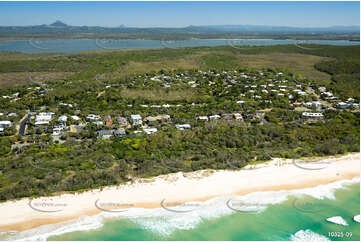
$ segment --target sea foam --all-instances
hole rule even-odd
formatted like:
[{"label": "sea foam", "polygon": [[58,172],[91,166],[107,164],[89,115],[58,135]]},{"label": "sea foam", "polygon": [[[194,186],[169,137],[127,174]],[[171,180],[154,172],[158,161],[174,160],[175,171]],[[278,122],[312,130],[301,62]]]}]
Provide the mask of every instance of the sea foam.
[{"label": "sea foam", "polygon": [[308,229],[306,230],[300,230],[293,235],[291,236],[290,240],[293,241],[302,241],[306,242],[319,241],[331,241],[326,237],[322,235],[316,233]]},{"label": "sea foam", "polygon": [[[204,202],[200,202],[188,212],[174,212],[161,208],[148,209],[142,208],[131,208],[121,213],[117,213],[101,212],[100,214],[92,216],[85,216],[78,219],[54,225],[47,225],[34,229],[22,232],[14,236],[5,238],[9,240],[45,240],[51,236],[77,231],[89,230],[101,228],[106,220],[111,219],[129,219],[141,227],[153,232],[158,235],[166,237],[178,230],[190,230],[201,224],[204,219],[212,219],[238,212],[247,212],[248,207],[252,212],[259,213],[267,209],[267,205],[278,204],[284,202],[291,196],[302,196],[306,195],[311,196],[317,199],[335,199],[334,192],[338,189],[347,189],[348,186],[360,182],[360,178],[355,178],[351,180],[345,180],[323,185],[319,185],[315,187],[295,190],[269,191],[265,192],[256,192],[241,196],[231,196],[214,198]],[[230,201],[235,201],[243,205],[239,207],[243,210],[232,209],[226,204]],[[176,206],[171,209],[182,211],[179,207]],[[306,230],[305,234],[311,234]]]},{"label": "sea foam", "polygon": [[340,225],[347,226],[348,226],[348,223],[340,216],[336,216],[328,218],[327,217],[326,221]]}]

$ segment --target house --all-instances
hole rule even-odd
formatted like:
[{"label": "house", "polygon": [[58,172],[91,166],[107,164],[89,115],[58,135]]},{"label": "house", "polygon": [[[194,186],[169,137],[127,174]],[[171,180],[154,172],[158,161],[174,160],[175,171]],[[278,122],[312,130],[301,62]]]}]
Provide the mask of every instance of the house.
[{"label": "house", "polygon": [[67,116],[63,115],[59,117],[58,120],[60,122],[66,123],[67,121]]},{"label": "house", "polygon": [[53,136],[57,136],[61,135],[61,131],[64,130],[60,127],[54,127],[53,130]]},{"label": "house", "polygon": [[100,118],[100,116],[98,115],[93,114],[89,114],[86,118],[86,121],[90,122],[99,120]]},{"label": "house", "polygon": [[108,139],[112,136],[113,130],[101,130],[97,132],[99,138],[100,137],[103,139]]},{"label": "house", "polygon": [[347,108],[351,107],[351,104],[343,102],[339,102],[337,105],[337,108],[342,108],[340,109]]},{"label": "house", "polygon": [[323,105],[318,101],[314,101],[310,102],[307,102],[303,104],[305,107],[312,108],[312,107],[317,108],[321,107]]},{"label": "house", "polygon": [[318,89],[320,93],[322,93],[326,92],[326,87],[322,87],[324,86],[318,88]]},{"label": "house", "polygon": [[150,116],[146,117],[145,120],[147,122],[152,122],[160,120],[169,120],[170,118],[170,116],[168,115],[159,115],[154,117]]},{"label": "house", "polygon": [[200,116],[196,119],[199,121],[208,121],[209,120],[207,116]]},{"label": "house", "polygon": [[217,120],[221,118],[221,116],[219,115],[213,115],[208,118],[211,120]]},{"label": "house", "polygon": [[12,127],[12,122],[10,121],[0,121],[0,128],[4,128],[3,129],[7,128]]},{"label": "house", "polygon": [[191,129],[191,125],[189,124],[179,124],[174,126],[179,130],[187,130]]},{"label": "house", "polygon": [[6,116],[11,117],[16,117],[18,115],[15,113],[10,113]]},{"label": "house", "polygon": [[126,118],[122,117],[118,116],[120,117],[117,117],[117,122],[118,122],[120,127],[125,127],[129,125],[129,124]]},{"label": "house", "polygon": [[360,109],[360,107],[359,103],[353,103],[352,106],[353,109]]},{"label": "house", "polygon": [[70,117],[72,118],[72,119],[76,121],[79,121],[81,119],[77,116],[75,115]]},{"label": "house", "polygon": [[114,136],[121,137],[126,136],[126,133],[124,129],[117,129],[119,130],[115,130],[113,133]]},{"label": "house", "polygon": [[315,113],[303,112],[302,115],[302,117],[306,118],[317,119],[322,118],[325,116],[321,113]]},{"label": "house", "polygon": [[157,128],[143,128],[143,130],[146,134],[150,135],[148,134],[152,134],[158,131]]},{"label": "house", "polygon": [[234,113],[233,116],[236,120],[240,120],[243,121],[243,118],[241,114],[239,113]]},{"label": "house", "polygon": [[48,125],[51,123],[48,121],[36,121],[35,124],[35,126]]},{"label": "house", "polygon": [[133,125],[142,125],[142,119],[140,115],[136,114],[137,115],[131,115],[131,118]]},{"label": "house", "polygon": [[48,122],[49,124],[50,120],[51,122],[52,116],[55,114],[51,112],[44,112],[42,113],[38,113],[40,114],[36,116],[35,122]]},{"label": "house", "polygon": [[113,124],[112,119],[110,115],[107,115],[105,118],[105,123],[107,126],[111,126]]},{"label": "house", "polygon": [[93,121],[92,123],[96,125],[97,126],[102,126],[103,125],[103,121]]},{"label": "house", "polygon": [[239,100],[241,101],[237,101],[237,104],[244,104],[246,102]]},{"label": "house", "polygon": [[324,92],[323,91],[322,96],[329,97],[333,97],[333,94],[330,92]]}]

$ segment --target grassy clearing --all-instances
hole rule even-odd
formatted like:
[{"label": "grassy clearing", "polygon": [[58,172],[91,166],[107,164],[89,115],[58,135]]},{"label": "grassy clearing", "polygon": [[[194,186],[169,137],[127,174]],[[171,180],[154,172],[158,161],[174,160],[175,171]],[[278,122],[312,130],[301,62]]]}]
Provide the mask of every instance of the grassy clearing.
[{"label": "grassy clearing", "polygon": [[179,100],[190,99],[190,100],[197,97],[197,93],[191,89],[185,90],[169,91],[162,89],[152,90],[146,89],[148,90],[138,90],[126,89],[119,92],[121,96],[133,99],[137,99],[142,98],[150,100],[159,101],[174,101]]},{"label": "grassy clearing", "polygon": [[32,82],[36,83],[40,83],[44,81],[52,80],[56,80],[63,79],[73,74],[74,73],[64,72],[31,72],[33,73],[25,72],[10,72],[8,73],[0,73],[0,88],[5,88],[10,87],[16,85],[20,85],[29,84]]}]

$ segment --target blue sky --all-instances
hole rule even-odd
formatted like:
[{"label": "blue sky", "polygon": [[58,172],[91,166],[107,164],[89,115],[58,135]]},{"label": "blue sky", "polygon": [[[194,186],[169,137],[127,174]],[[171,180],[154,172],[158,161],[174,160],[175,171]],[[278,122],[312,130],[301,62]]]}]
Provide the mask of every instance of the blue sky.
[{"label": "blue sky", "polygon": [[106,26],[111,27],[123,24],[130,27],[182,27],[192,25],[221,25],[225,24],[252,25],[265,25],[310,27],[350,25],[360,25],[360,2],[354,2],[0,2],[0,26],[29,25],[50,24],[56,20],[60,20],[70,25]]}]

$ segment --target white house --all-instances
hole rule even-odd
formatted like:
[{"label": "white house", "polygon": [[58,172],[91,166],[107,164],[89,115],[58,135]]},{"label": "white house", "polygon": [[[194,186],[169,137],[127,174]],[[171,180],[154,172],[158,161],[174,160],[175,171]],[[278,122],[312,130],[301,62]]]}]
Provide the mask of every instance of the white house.
[{"label": "white house", "polygon": [[191,125],[189,124],[179,124],[174,126],[179,130],[186,130],[191,129]]},{"label": "white house", "polygon": [[325,116],[321,113],[315,113],[303,112],[302,115],[302,117],[309,118],[322,118]]},{"label": "white house", "polygon": [[10,121],[0,121],[0,127],[4,129],[12,126],[12,122]]},{"label": "white house", "polygon": [[216,120],[221,118],[221,116],[216,114],[217,115],[213,115],[208,118],[211,120]]},{"label": "white house", "polygon": [[131,115],[131,119],[134,125],[141,125],[142,123],[142,119],[140,115],[136,114],[137,115]]},{"label": "white house", "polygon": [[348,108],[352,105],[351,104],[343,102],[339,102],[337,105],[338,108]]},{"label": "white house", "polygon": [[63,115],[59,117],[58,120],[60,122],[65,122],[63,123],[67,122],[67,116]]},{"label": "white house", "polygon": [[36,123],[41,124],[39,123],[46,124],[42,122],[46,122],[48,123],[52,120],[52,116],[55,114],[51,112],[42,112],[44,113],[40,113],[36,116],[35,123],[36,126]]},{"label": "white house", "polygon": [[36,121],[35,124],[35,126],[45,125],[49,125],[51,123],[48,121]]},{"label": "white house", "polygon": [[75,115],[70,117],[72,118],[72,119],[76,121],[80,120],[81,119],[77,116]]},{"label": "white house", "polygon": [[144,132],[149,135],[150,134],[152,134],[158,131],[157,128],[143,128]]},{"label": "white house", "polygon": [[96,121],[100,119],[100,116],[98,115],[93,114],[89,114],[86,118],[86,121]]},{"label": "white house", "polygon": [[197,120],[202,121],[208,121],[209,120],[207,116],[199,116],[197,119]]}]

